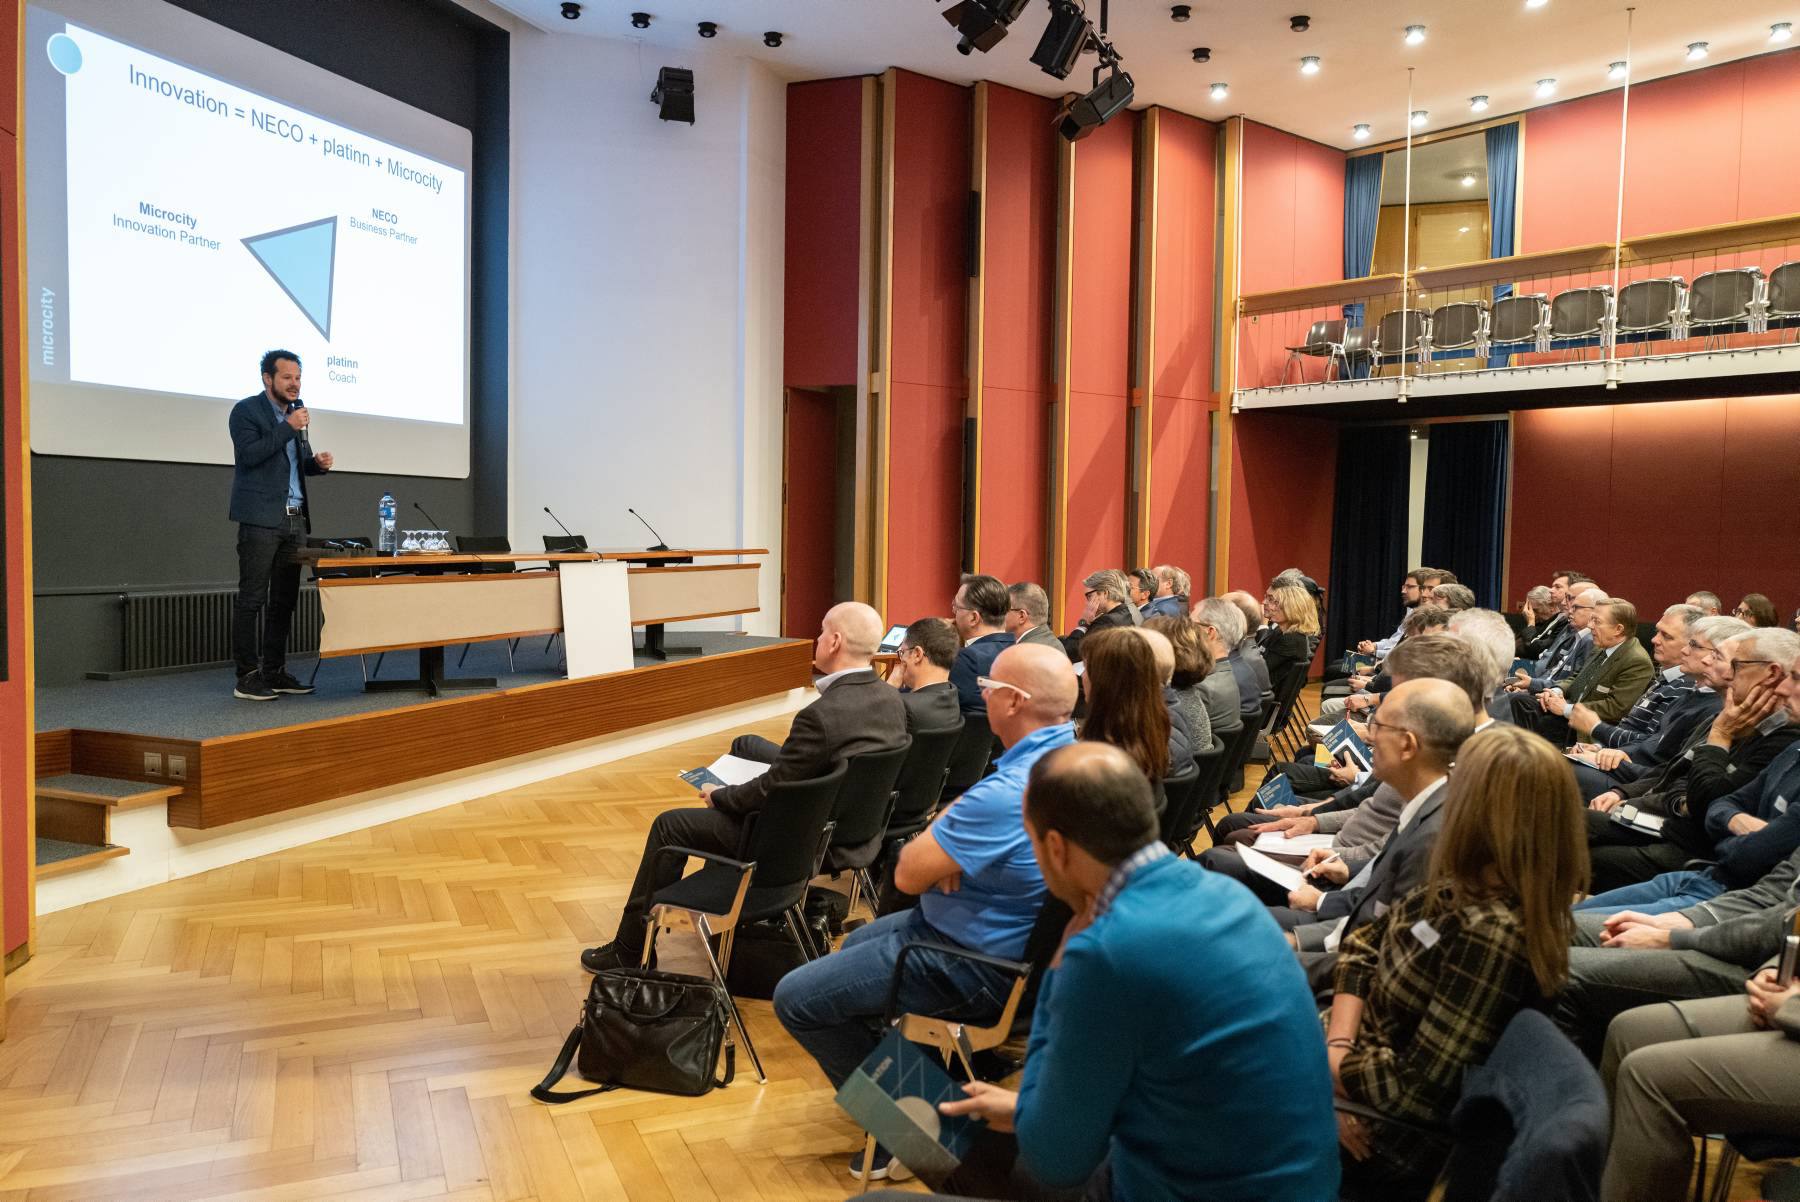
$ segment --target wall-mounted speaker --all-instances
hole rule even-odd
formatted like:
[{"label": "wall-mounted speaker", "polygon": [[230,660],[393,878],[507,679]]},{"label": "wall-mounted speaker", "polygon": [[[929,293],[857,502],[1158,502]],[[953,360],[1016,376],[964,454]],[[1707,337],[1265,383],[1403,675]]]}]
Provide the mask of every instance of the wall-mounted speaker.
[{"label": "wall-mounted speaker", "polygon": [[660,68],[656,86],[650,99],[659,106],[659,118],[665,121],[681,121],[692,125],[695,121],[694,75],[691,69],[667,66]]}]

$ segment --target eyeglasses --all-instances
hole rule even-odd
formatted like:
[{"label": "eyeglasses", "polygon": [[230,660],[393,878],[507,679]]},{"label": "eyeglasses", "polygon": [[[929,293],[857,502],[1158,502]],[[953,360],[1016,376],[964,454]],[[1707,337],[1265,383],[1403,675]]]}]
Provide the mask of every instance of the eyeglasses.
[{"label": "eyeglasses", "polygon": [[1577,605],[1572,608],[1571,612],[1593,611],[1598,607],[1591,605]]},{"label": "eyeglasses", "polygon": [[1751,611],[1748,606],[1741,604],[1734,609],[1734,616],[1741,618],[1749,618],[1751,615]]},{"label": "eyeglasses", "polygon": [[1014,684],[979,675],[976,681],[978,690],[985,693],[998,689],[1009,689],[1019,694],[1023,700],[1030,700],[1033,694]]},{"label": "eyeglasses", "polygon": [[1764,659],[1734,659],[1729,662],[1729,670],[1734,677],[1741,668],[1756,665],[1770,665],[1776,661]]},{"label": "eyeglasses", "polygon": [[1381,721],[1376,714],[1371,714],[1365,719],[1364,724],[1367,730],[1372,734],[1378,730],[1386,730],[1417,735],[1412,729],[1393,723]]},{"label": "eyeglasses", "polygon": [[1687,643],[1687,649],[1699,653],[1702,662],[1712,661],[1723,662],[1723,658],[1715,648],[1706,647],[1697,640],[1689,639]]}]

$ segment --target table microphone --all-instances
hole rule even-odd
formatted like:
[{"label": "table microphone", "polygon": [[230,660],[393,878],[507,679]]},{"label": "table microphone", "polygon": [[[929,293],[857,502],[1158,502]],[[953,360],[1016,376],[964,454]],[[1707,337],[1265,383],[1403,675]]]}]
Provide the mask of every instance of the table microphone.
[{"label": "table microphone", "polygon": [[563,531],[566,536],[572,539],[576,537],[569,529],[547,506],[543,506],[543,511],[552,518]]},{"label": "table microphone", "polygon": [[633,508],[628,506],[626,510],[639,520],[651,533],[658,540],[656,544],[646,549],[650,551],[667,551],[671,549],[662,539],[659,533]]},{"label": "table microphone", "polygon": [[421,514],[425,516],[432,529],[442,530],[448,528],[440,526],[430,514],[419,503],[415,501],[414,506]]}]

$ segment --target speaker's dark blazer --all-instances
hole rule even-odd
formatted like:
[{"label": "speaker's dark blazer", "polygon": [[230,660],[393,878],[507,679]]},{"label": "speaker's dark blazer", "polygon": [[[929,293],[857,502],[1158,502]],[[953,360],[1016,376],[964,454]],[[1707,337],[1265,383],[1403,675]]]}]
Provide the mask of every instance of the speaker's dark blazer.
[{"label": "speaker's dark blazer", "polygon": [[[234,446],[234,476],[230,495],[229,516],[235,522],[267,527],[281,527],[286,517],[289,466],[285,446],[298,439],[298,433],[277,415],[266,393],[259,393],[236,403],[227,423]],[[310,514],[306,499],[306,477],[325,473],[304,441],[298,446],[303,513],[310,532]]]},{"label": "speaker's dark blazer", "polygon": [[836,679],[819,697],[796,713],[788,735],[767,772],[745,783],[722,787],[711,793],[710,804],[720,812],[742,816],[761,809],[773,784],[825,776],[837,762],[860,754],[889,750],[900,746],[907,736],[906,708],[899,690],[865,669]]}]

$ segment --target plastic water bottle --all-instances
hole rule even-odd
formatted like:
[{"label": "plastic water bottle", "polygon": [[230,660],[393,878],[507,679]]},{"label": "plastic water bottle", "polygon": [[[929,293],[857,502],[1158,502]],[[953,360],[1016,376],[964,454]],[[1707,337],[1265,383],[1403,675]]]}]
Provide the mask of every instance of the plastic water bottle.
[{"label": "plastic water bottle", "polygon": [[395,554],[397,547],[396,515],[397,511],[396,501],[390,493],[384,493],[378,505],[379,528],[378,539],[378,551],[382,554]]}]

